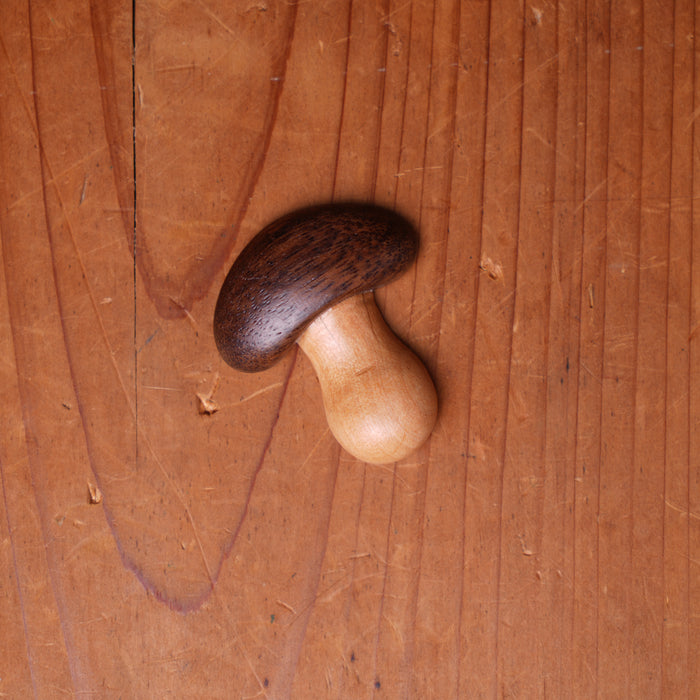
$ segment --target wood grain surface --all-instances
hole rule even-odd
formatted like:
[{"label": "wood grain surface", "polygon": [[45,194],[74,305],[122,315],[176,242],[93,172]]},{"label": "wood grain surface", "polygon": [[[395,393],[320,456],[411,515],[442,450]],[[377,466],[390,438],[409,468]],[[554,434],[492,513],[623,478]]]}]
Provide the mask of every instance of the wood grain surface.
[{"label": "wood grain surface", "polygon": [[[269,0],[2,0],[0,15],[0,697],[244,698],[690,698],[700,696],[700,277],[697,120],[700,91],[696,7],[691,0],[575,0],[571,2],[338,0],[301,3]],[[432,438],[416,455],[390,466],[365,466],[342,451],[326,428],[318,383],[308,360],[296,351],[261,375],[237,374],[218,357],[211,328],[216,297],[232,260],[263,225],[296,207],[346,199],[370,201],[397,210],[418,226],[422,245],[415,267],[376,296],[387,321],[426,362],[439,390],[440,416]]]},{"label": "wood grain surface", "polygon": [[352,203],[335,203],[294,211],[267,225],[250,241],[235,260],[224,281],[216,303],[213,325],[215,342],[223,359],[236,370],[257,372],[269,369],[287,352],[316,319],[320,319],[331,308],[354,296],[361,296],[387,284],[404,272],[415,262],[419,246],[418,235],[409,222],[387,209]]}]

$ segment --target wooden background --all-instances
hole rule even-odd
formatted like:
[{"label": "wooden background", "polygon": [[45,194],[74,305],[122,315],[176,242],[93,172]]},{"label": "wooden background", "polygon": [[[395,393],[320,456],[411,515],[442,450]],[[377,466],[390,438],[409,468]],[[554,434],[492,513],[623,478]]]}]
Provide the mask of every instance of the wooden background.
[{"label": "wooden background", "polygon": [[[1,0],[0,21],[0,690],[1,697],[422,698],[700,697],[700,245],[696,245],[700,92],[696,7],[691,0],[479,1],[328,0],[301,3],[268,0]],[[358,463],[341,450],[327,431],[316,377],[300,351],[261,375],[239,375],[222,363],[214,347],[211,324],[217,291],[233,258],[261,226],[295,206],[344,198],[373,200],[401,211],[421,229],[422,249],[416,266],[377,296],[390,325],[425,359],[440,392],[441,414],[430,443],[406,461],[382,467]]]}]

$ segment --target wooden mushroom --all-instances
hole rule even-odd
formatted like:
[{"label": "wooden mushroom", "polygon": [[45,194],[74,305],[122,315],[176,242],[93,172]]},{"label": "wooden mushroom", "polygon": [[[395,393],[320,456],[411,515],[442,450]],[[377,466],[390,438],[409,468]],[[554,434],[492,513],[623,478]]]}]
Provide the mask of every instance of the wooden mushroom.
[{"label": "wooden mushroom", "polygon": [[263,371],[275,363],[296,341],[310,360],[319,378],[329,427],[342,446],[357,458],[370,463],[387,463],[401,459],[419,447],[428,438],[437,417],[437,397],[431,378],[420,360],[390,331],[375,303],[372,290],[393,280],[411,264],[417,254],[418,240],[415,230],[397,214],[377,206],[338,204],[300,210],[274,221],[253,238],[235,261],[224,282],[215,308],[214,333],[217,346],[224,360],[239,371]]}]

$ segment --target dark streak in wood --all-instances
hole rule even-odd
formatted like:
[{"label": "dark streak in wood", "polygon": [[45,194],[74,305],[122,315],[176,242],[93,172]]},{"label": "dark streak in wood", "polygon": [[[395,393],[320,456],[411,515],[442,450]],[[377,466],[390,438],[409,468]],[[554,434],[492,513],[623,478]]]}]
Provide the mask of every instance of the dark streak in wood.
[{"label": "dark streak in wood", "polygon": [[118,52],[110,38],[118,32],[110,25],[114,20],[109,6],[96,0],[89,0],[90,16],[99,84],[101,86],[100,95],[106,139],[109,145],[110,160],[124,231],[133,256],[134,250],[133,234],[134,230],[135,175],[133,165],[133,154],[128,146],[132,145],[129,133],[133,116],[120,113],[119,94],[117,87],[119,83],[119,71],[123,66],[118,65]]}]

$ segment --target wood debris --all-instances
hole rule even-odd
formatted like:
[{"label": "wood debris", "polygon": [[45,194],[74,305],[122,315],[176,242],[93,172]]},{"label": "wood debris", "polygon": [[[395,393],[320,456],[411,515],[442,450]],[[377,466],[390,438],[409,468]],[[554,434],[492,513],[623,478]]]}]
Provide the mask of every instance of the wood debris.
[{"label": "wood debris", "polygon": [[88,482],[88,494],[89,504],[94,505],[98,504],[102,502],[103,496],[100,490],[97,485]]},{"label": "wood debris", "polygon": [[494,262],[489,256],[484,256],[481,260],[479,266],[481,270],[487,273],[492,280],[499,280],[503,278],[503,270],[501,264]]},{"label": "wood debris", "polygon": [[213,386],[209,392],[205,393],[200,392],[196,393],[197,398],[199,401],[199,413],[203,415],[211,415],[219,410],[219,404],[215,401],[213,397],[220,383],[220,378],[217,373]]}]

